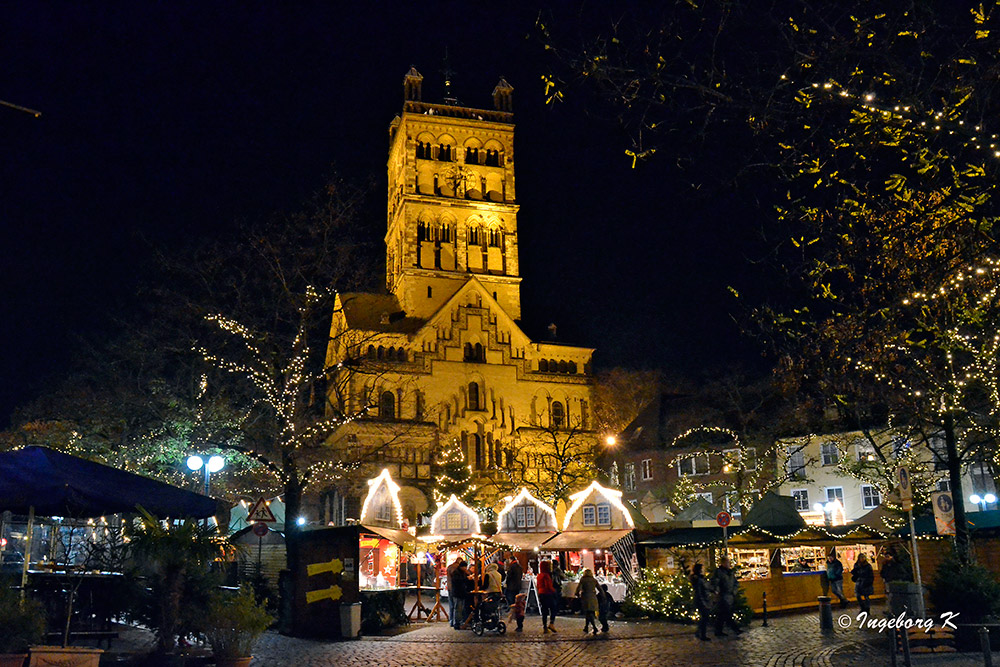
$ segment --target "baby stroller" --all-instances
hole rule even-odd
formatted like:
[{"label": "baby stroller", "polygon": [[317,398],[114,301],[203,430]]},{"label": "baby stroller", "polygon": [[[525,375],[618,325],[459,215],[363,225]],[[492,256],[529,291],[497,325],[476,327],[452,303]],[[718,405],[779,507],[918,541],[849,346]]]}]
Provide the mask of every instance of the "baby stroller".
[{"label": "baby stroller", "polygon": [[485,631],[491,631],[501,635],[505,634],[506,630],[506,623],[500,619],[500,603],[502,598],[502,594],[491,594],[484,596],[476,609],[472,628],[474,633],[478,636],[483,636]]}]

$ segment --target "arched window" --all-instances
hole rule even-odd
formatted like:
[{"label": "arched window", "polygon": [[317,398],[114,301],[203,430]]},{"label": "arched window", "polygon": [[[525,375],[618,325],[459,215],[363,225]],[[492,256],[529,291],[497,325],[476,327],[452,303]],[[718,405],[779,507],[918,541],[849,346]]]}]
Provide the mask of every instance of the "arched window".
[{"label": "arched window", "polygon": [[473,246],[482,246],[482,237],[481,228],[473,226],[469,228],[468,233],[468,245]]},{"label": "arched window", "polygon": [[390,361],[395,359],[395,350],[394,346],[390,346],[386,351],[386,355],[385,356],[386,360],[390,360]]},{"label": "arched window", "polygon": [[440,238],[441,242],[446,243],[452,242],[451,229],[451,225],[447,223],[443,223],[440,229]]},{"label": "arched window", "polygon": [[385,351],[384,346],[379,346],[376,351],[376,357],[379,361],[380,360],[384,359],[385,355]]},{"label": "arched window", "polygon": [[479,386],[475,381],[468,384],[468,406],[469,410],[475,410],[477,411],[481,409],[480,404],[481,404]]},{"label": "arched window", "polygon": [[379,417],[382,419],[387,419],[391,420],[396,418],[395,409],[395,397],[391,391],[385,391],[380,395],[379,406]]},{"label": "arched window", "polygon": [[489,468],[494,468],[494,443],[492,433],[486,433],[487,454],[486,467]]},{"label": "arched window", "polygon": [[576,374],[577,372],[577,365],[575,361],[572,361],[568,362],[568,372],[572,374]]},{"label": "arched window", "polygon": [[427,231],[427,227],[426,223],[421,221],[422,222],[418,222],[417,228],[418,234],[418,242],[422,242],[428,240]]},{"label": "arched window", "polygon": [[540,359],[538,363],[538,368],[539,372],[548,372],[548,361],[544,359]]},{"label": "arched window", "polygon": [[407,353],[405,349],[401,347],[397,349],[396,356],[397,361],[403,362],[407,362]]},{"label": "arched window", "polygon": [[374,346],[373,345],[369,345],[367,349],[367,358],[373,361],[376,357],[376,351]]},{"label": "arched window", "polygon": [[482,344],[477,342],[474,347],[474,360],[480,362],[485,362],[485,351]]},{"label": "arched window", "polygon": [[565,413],[563,404],[558,401],[553,401],[551,408],[551,422],[552,428],[562,428],[565,424]]},{"label": "arched window", "polygon": [[467,361],[472,361],[474,352],[473,348],[471,343],[465,343],[464,348],[464,359]]},{"label": "arched window", "polygon": [[558,371],[561,373],[567,373],[568,371],[568,366],[566,361],[562,360],[561,359],[558,363]]}]

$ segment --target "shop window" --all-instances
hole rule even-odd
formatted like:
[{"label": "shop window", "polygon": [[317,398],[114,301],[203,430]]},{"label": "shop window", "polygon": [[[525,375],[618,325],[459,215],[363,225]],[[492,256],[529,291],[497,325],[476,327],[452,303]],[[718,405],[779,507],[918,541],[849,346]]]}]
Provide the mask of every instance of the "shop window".
[{"label": "shop window", "polygon": [[836,443],[832,442],[826,442],[821,444],[821,455],[822,465],[827,466],[837,465],[839,461],[839,453]]},{"label": "shop window", "polygon": [[795,503],[796,510],[801,511],[808,511],[810,510],[808,489],[795,489],[790,491]]},{"label": "shop window", "polygon": [[563,428],[565,425],[565,412],[563,404],[558,401],[553,401],[551,409],[551,426],[555,429]]},{"label": "shop window", "polygon": [[584,505],[582,508],[583,526],[592,526],[596,525],[596,509],[594,505]]},{"label": "shop window", "polygon": [[861,490],[863,509],[873,509],[877,507],[881,504],[881,500],[879,491],[876,487],[869,485],[862,485]]},{"label": "shop window", "polygon": [[380,395],[379,406],[379,417],[387,420],[395,419],[395,397],[391,391],[385,391]]},{"label": "shop window", "polygon": [[604,503],[596,505],[597,515],[597,524],[601,526],[611,526],[611,508],[609,504]]},{"label": "shop window", "polygon": [[636,486],[635,463],[624,463],[624,491],[634,491]]},{"label": "shop window", "polygon": [[653,476],[652,471],[652,459],[645,459],[641,461],[641,480],[646,481],[652,480]]}]

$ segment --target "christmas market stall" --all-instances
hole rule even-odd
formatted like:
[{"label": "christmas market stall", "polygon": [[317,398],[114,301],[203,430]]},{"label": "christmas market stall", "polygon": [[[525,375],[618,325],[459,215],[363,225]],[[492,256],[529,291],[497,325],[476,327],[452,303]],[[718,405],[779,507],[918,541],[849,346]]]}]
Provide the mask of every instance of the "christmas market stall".
[{"label": "christmas market stall", "polygon": [[558,552],[567,577],[562,590],[563,597],[575,597],[579,573],[585,568],[591,569],[602,583],[607,583],[613,599],[620,603],[635,584],[638,569],[634,536],[635,520],[631,511],[621,500],[622,492],[604,487],[595,481],[584,490],[570,496],[571,504],[563,520],[563,531],[539,546],[541,551]]},{"label": "christmas market stall", "polygon": [[[880,551],[890,537],[868,526],[850,525],[821,527],[807,525],[795,509],[793,498],[767,494],[744,518],[744,525],[728,530],[728,551],[751,608],[761,611],[765,597],[769,611],[815,606],[817,596],[828,594],[825,575],[827,554],[834,553],[844,566],[844,595],[854,597],[850,573],[860,553],[865,553],[874,569],[878,569]],[[716,565],[723,551],[724,535],[721,527],[675,529],[640,540],[639,548],[644,549],[647,566],[660,568],[668,572],[686,570],[699,561],[711,566]],[[875,576],[875,597],[884,596],[884,588],[881,577]]]},{"label": "christmas market stall", "polygon": [[[298,543],[300,568],[291,574],[295,579],[291,633],[297,636],[332,638],[355,636],[359,629],[367,633],[407,621],[404,606],[407,593],[412,591],[400,577],[400,565],[417,553],[415,537],[405,529],[398,493],[400,487],[392,480],[387,469],[368,482],[369,490],[362,508],[360,525],[325,528],[292,533],[288,537]],[[341,615],[342,625],[330,621]]]},{"label": "christmas market stall", "polygon": [[558,532],[558,523],[555,510],[532,495],[526,488],[522,488],[516,496],[509,498],[497,518],[498,531],[492,539],[507,546],[509,551],[519,562],[523,575],[520,590],[528,595],[529,605],[538,609],[538,599],[534,584],[539,558],[543,556],[541,546]]}]

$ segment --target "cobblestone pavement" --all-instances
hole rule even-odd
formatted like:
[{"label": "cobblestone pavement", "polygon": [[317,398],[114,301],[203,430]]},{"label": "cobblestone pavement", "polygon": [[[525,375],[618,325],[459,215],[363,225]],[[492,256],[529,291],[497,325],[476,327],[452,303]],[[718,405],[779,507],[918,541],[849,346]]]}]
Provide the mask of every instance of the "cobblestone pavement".
[{"label": "cobblestone pavement", "polygon": [[[712,638],[708,643],[697,640],[692,627],[658,622],[614,622],[610,635],[595,637],[583,634],[581,618],[559,618],[557,635],[542,634],[538,617],[528,617],[525,632],[479,638],[468,631],[454,631],[445,623],[423,625],[394,636],[365,638],[356,641],[335,643],[295,639],[268,632],[257,646],[252,667],[300,666],[305,667],[340,667],[385,665],[392,667],[434,665],[460,666],[531,665],[584,667],[588,665],[641,667],[647,665],[690,665],[698,667],[741,665],[768,667],[863,665],[873,667],[888,663],[887,653],[881,663],[864,642],[870,635],[842,629],[827,635],[821,634],[815,614],[777,617],[764,629],[757,620],[741,637]],[[845,661],[833,660],[840,650]]]}]

